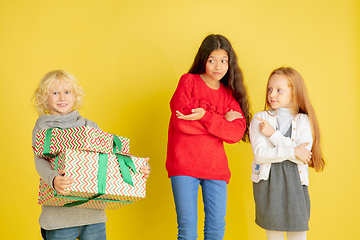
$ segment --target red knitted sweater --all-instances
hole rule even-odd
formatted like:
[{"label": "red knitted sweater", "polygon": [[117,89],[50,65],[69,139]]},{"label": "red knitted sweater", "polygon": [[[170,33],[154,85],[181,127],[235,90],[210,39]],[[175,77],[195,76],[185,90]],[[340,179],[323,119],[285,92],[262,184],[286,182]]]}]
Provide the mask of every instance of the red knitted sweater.
[{"label": "red knitted sweater", "polygon": [[[233,120],[235,121],[227,121],[224,115],[231,110],[243,113],[239,104],[232,95],[231,89],[221,84],[220,88],[216,90],[209,88],[205,82],[201,79],[200,75],[187,73],[181,77],[176,90],[170,102],[171,114],[169,125],[166,167],[169,176],[185,175],[197,178],[217,180],[225,180],[228,184],[231,174],[228,165],[227,159],[224,148],[223,142],[232,143],[240,142],[246,128],[246,123],[244,118]],[[193,108],[202,108],[207,112],[200,120],[192,121],[183,120],[176,117],[177,110],[186,115],[190,114]]]}]

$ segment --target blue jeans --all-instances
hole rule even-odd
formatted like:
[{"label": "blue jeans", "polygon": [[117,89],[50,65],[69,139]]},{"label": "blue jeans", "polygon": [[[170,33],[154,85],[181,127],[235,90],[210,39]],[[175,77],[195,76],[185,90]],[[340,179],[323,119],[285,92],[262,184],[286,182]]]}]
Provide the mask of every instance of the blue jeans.
[{"label": "blue jeans", "polygon": [[99,224],[83,225],[85,226],[73,227],[66,228],[51,230],[47,230],[41,229],[41,232],[44,240],[77,240],[75,239],[84,240],[106,240],[106,228],[105,223],[97,223]]},{"label": "blue jeans", "polygon": [[190,240],[197,239],[197,201],[199,185],[202,185],[202,190],[205,216],[204,229],[204,240],[220,240],[224,238],[225,228],[225,221],[227,198],[227,183],[224,181],[216,180],[200,179],[187,176],[170,176],[177,214],[178,232],[178,240],[183,239]]}]

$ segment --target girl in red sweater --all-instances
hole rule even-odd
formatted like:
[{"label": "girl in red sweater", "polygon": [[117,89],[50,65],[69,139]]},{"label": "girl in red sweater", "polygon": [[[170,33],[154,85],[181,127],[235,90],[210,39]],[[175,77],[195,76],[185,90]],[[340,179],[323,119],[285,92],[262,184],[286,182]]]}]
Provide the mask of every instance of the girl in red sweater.
[{"label": "girl in red sweater", "polygon": [[177,215],[178,231],[178,239],[197,239],[197,197],[199,185],[201,185],[204,203],[205,218],[204,239],[223,239],[225,231],[225,221],[227,197],[227,184],[230,178],[230,173],[223,143],[236,143],[242,140],[246,142],[249,138],[248,125],[251,118],[250,109],[246,88],[243,81],[243,75],[238,65],[237,57],[228,39],[221,35],[209,35],[203,41],[198,51],[189,73],[183,75],[170,102],[171,116],[169,125],[166,167],[171,180]]}]

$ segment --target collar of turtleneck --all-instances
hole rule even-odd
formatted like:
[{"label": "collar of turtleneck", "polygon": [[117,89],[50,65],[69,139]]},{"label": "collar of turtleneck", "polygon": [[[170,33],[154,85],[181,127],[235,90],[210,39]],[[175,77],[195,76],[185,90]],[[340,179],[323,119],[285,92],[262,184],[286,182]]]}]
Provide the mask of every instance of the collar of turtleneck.
[{"label": "collar of turtleneck", "polygon": [[289,108],[278,108],[277,111],[277,115],[283,117],[289,117],[291,118],[295,117],[291,114],[291,109]]},{"label": "collar of turtleneck", "polygon": [[71,128],[75,127],[84,126],[85,124],[85,119],[78,115],[80,114],[75,110],[71,112],[71,113],[63,115],[43,115],[39,117],[36,123],[40,128],[41,129],[56,128],[54,127],[63,128]]},{"label": "collar of turtleneck", "polygon": [[277,118],[277,130],[279,130],[284,136],[290,127],[292,122],[292,120],[294,117],[291,113],[291,109],[289,108],[279,108],[278,107],[276,116]]}]

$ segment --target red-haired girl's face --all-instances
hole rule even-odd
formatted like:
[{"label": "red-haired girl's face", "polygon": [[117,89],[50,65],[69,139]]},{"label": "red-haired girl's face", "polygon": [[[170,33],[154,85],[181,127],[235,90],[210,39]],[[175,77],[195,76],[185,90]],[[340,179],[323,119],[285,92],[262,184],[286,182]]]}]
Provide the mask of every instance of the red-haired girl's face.
[{"label": "red-haired girl's face", "polygon": [[75,101],[74,93],[73,93],[72,89],[69,89],[69,87],[70,86],[62,84],[60,81],[56,81],[53,83],[52,90],[47,100],[47,104],[49,112],[52,115],[64,115],[70,113],[73,109],[73,108]]},{"label": "red-haired girl's face", "polygon": [[202,79],[209,85],[209,87],[217,89],[220,85],[220,80],[224,77],[228,70],[228,62],[229,58],[227,53],[226,51],[222,49],[218,49],[211,52],[207,60],[205,69],[205,73],[201,74]]},{"label": "red-haired girl's face", "polygon": [[268,93],[267,95],[268,99],[267,99],[273,109],[282,108],[291,108],[293,103],[292,100],[292,92],[290,87],[289,86],[289,80],[284,75],[278,74],[273,74],[270,78],[268,84]]}]

